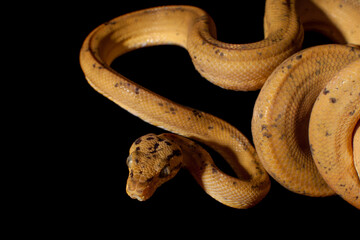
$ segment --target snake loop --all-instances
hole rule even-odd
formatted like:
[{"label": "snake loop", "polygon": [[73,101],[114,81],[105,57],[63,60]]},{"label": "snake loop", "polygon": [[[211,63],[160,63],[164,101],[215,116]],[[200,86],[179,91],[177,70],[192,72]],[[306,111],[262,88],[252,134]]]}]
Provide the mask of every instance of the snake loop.
[{"label": "snake loop", "polygon": [[[143,136],[134,142],[128,159],[129,173],[127,192],[132,197],[143,201],[150,197],[158,186],[173,177],[181,167],[187,168],[206,192],[219,201],[231,207],[240,208],[252,207],[265,197],[270,188],[270,181],[267,172],[284,186],[292,191],[312,196],[323,196],[332,194],[334,190],[359,209],[359,179],[355,180],[355,170],[351,170],[352,185],[346,180],[345,192],[339,190],[339,182],[333,184],[334,178],[323,176],[325,164],[322,155],[317,155],[319,147],[314,143],[323,128],[316,130],[318,118],[310,110],[320,92],[335,91],[326,85],[329,79],[338,79],[349,72],[354,71],[348,86],[342,91],[347,91],[351,88],[357,89],[359,81],[358,74],[359,50],[355,45],[360,45],[360,9],[359,0],[306,0],[302,1],[288,0],[268,0],[265,7],[264,28],[264,40],[246,44],[232,44],[220,42],[216,38],[215,24],[209,15],[199,8],[190,6],[170,6],[153,8],[126,14],[101,25],[91,32],[85,40],[80,52],[80,63],[89,84],[97,91],[134,115],[151,124],[183,136],[168,133],[157,136],[153,134]],[[124,53],[140,48],[164,44],[178,45],[187,49],[195,67],[201,75],[213,83],[226,89],[247,91],[259,89],[264,85],[255,105],[252,123],[252,131],[257,152],[244,135],[235,128],[221,119],[198,110],[182,106],[150,91],[135,83],[113,70],[110,65],[113,60]],[[359,146],[359,130],[353,131],[359,116],[358,102],[346,109],[352,113],[351,121],[343,129],[347,134],[339,138],[338,134],[328,139],[340,149]],[[303,28],[320,30],[338,42],[354,44],[353,46],[329,45],[309,49],[296,53],[301,47],[304,34]],[[237,178],[226,175],[217,168],[206,151],[188,138],[207,144],[221,154],[235,171]],[[311,129],[316,129],[310,134],[311,146],[307,139],[308,122],[311,113]],[[353,92],[352,98],[348,96],[340,99],[355,102],[360,98]],[[322,101],[320,97],[314,107],[322,109]],[[347,139],[345,144],[336,145],[338,139]],[[311,161],[311,149],[317,162]],[[340,125],[330,122],[332,128]],[[319,173],[316,167],[323,168]],[[352,162],[348,156],[347,163]]]}]

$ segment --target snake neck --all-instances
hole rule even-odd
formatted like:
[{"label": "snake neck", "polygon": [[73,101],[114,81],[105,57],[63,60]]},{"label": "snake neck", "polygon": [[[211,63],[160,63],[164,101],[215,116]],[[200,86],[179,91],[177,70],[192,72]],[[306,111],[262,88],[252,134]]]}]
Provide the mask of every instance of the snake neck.
[{"label": "snake neck", "polygon": [[215,165],[209,153],[203,148],[200,145],[189,139],[175,134],[167,133],[159,135],[169,140],[180,148],[182,153],[182,164],[183,168],[187,169],[195,178],[195,179],[199,180],[202,174],[204,169],[208,166],[213,167],[217,172],[218,168]]},{"label": "snake neck", "polygon": [[[228,206],[236,208],[247,208],[257,204],[259,200],[265,197],[270,188],[270,185],[268,177],[266,173],[261,174],[257,174],[242,172],[239,173],[239,169],[233,167],[233,170],[237,173],[238,177],[233,177],[225,173],[216,166],[212,158],[208,152],[198,144],[193,141],[181,136],[169,133],[159,135],[173,142],[182,150],[182,167],[188,170],[190,173],[206,193],[218,201]],[[252,196],[244,196],[242,193],[250,188],[259,190]]]}]

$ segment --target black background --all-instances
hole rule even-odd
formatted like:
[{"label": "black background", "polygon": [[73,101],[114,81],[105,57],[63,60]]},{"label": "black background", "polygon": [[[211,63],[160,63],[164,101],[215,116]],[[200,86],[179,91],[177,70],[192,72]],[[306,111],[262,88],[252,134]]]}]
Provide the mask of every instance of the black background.
[{"label": "black background", "polygon": [[[132,11],[155,6],[175,4],[185,4],[198,6],[208,12],[216,23],[219,40],[234,43],[245,43],[261,40],[263,36],[263,23],[264,1],[220,1],[143,1],[120,1],[78,2],[46,6],[41,10],[44,14],[37,23],[43,35],[43,47],[52,55],[49,60],[43,59],[44,64],[48,64],[52,78],[45,81],[58,93],[42,93],[42,103],[52,102],[45,107],[49,120],[41,123],[46,130],[45,142],[52,142],[56,138],[56,144],[50,144],[46,171],[41,171],[38,189],[45,197],[38,201],[46,206],[45,219],[63,218],[60,224],[65,229],[74,229],[79,234],[90,231],[124,233],[128,228],[137,229],[136,233],[152,236],[173,234],[168,237],[174,237],[190,229],[202,234],[219,231],[224,232],[219,226],[225,227],[225,232],[241,234],[262,232],[263,226],[272,227],[270,233],[275,236],[286,230],[300,236],[308,231],[316,231],[322,223],[330,224],[327,231],[341,230],[340,224],[344,224],[360,212],[338,197],[312,198],[292,193],[273,181],[271,189],[265,199],[252,209],[242,210],[233,209],[222,205],[207,195],[184,169],[171,181],[159,188],[151,199],[145,202],[130,199],[126,194],[125,187],[128,171],[125,163],[129,148],[135,139],[150,132],[161,133],[165,131],[152,126],[133,116],[92,89],[86,81],[79,65],[79,52],[84,38],[97,26],[118,16]],[[259,92],[235,92],[224,90],[209,83],[196,72],[185,49],[173,46],[159,46],[135,51],[122,56],[114,61],[113,68],[132,80],[150,89],[179,103],[210,113],[227,121],[236,127],[252,141],[251,128],[252,108]],[[306,46],[315,45],[329,41],[321,36],[309,33],[306,37]],[[226,169],[222,159],[216,153],[214,157],[217,164]],[[45,26],[52,23],[52,27]]]}]

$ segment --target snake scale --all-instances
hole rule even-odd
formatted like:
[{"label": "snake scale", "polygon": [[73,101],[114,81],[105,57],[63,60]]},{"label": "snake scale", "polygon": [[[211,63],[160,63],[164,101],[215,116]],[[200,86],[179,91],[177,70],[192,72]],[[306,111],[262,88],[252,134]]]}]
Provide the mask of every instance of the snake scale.
[{"label": "snake scale", "polygon": [[[94,89],[134,115],[149,123],[172,132],[159,135],[149,134],[137,139],[131,147],[127,162],[129,173],[126,190],[131,197],[143,201],[152,196],[157,187],[175,176],[179,169],[186,168],[209,195],[225,205],[236,208],[248,208],[254,206],[264,198],[270,189],[270,176],[290,191],[311,196],[328,196],[336,193],[356,208],[360,209],[360,126],[360,0],[266,0],[264,21],[264,40],[246,44],[231,44],[218,41],[214,22],[206,12],[199,8],[191,6],[168,6],[151,8],[126,14],[101,25],[91,32],[85,40],[80,52],[80,63],[87,80]],[[188,51],[195,67],[202,76],[214,84],[230,90],[247,91],[261,89],[254,107],[252,122],[252,131],[255,148],[243,134],[223,120],[202,111],[180,105],[146,89],[113,70],[110,66],[114,59],[127,52],[140,48],[164,44],[181,46]],[[317,30],[339,43],[312,47],[300,51],[305,30]],[[234,170],[237,177],[229,176],[217,168],[210,156],[197,142],[206,144],[221,154]]]}]

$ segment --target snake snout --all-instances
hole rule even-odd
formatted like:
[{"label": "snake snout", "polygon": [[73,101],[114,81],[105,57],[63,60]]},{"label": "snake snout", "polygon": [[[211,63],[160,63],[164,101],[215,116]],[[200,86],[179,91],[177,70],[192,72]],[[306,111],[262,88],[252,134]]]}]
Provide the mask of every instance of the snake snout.
[{"label": "snake snout", "polygon": [[133,199],[136,199],[140,201],[145,201],[151,197],[155,191],[151,185],[144,183],[140,181],[137,181],[133,179],[129,178],[127,182],[126,189],[127,194]]},{"label": "snake snout", "polygon": [[144,181],[141,176],[140,176],[133,174],[133,171],[130,171],[129,177],[127,181],[126,190],[127,194],[133,199],[136,199],[140,201],[145,201],[151,197],[154,193],[156,189],[156,185],[154,184],[150,181]]}]

